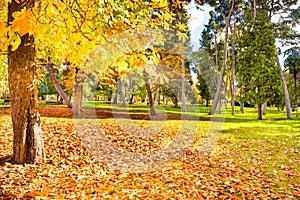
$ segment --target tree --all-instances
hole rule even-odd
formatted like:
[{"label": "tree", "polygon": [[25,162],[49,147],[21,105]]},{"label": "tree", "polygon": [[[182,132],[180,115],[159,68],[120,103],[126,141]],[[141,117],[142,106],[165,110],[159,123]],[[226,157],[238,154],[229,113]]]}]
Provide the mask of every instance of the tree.
[{"label": "tree", "polygon": [[294,87],[295,103],[296,117],[298,117],[298,99],[297,80],[297,74],[299,73],[300,69],[300,48],[298,47],[294,47],[285,52],[286,55],[288,55],[284,62],[285,68],[286,69],[290,72],[289,73],[293,75]]},{"label": "tree", "polygon": [[[26,32],[24,35],[20,35],[20,43],[16,49],[11,45],[8,48],[8,66],[9,82],[11,105],[11,113],[14,133],[13,152],[12,162],[16,163],[38,163],[43,161],[44,155],[44,148],[38,107],[37,96],[38,96],[37,89],[37,67],[35,63],[35,52],[34,37]],[[8,23],[14,22],[14,13],[20,11],[25,8],[33,8],[35,4],[34,0],[20,2],[15,0],[12,0],[8,5]]]},{"label": "tree", "polygon": [[239,59],[239,84],[242,85],[241,92],[244,98],[249,101],[258,105],[258,119],[262,120],[262,104],[268,99],[273,97],[280,84],[278,74],[279,76],[278,70],[275,65],[275,58],[276,54],[275,43],[275,39],[270,28],[270,23],[268,19],[268,10],[266,4],[262,4],[262,8],[256,13],[256,17],[254,20],[252,15],[253,11],[253,7],[248,8],[245,13],[243,34],[240,41],[241,51]]},{"label": "tree", "polygon": [[[280,16],[276,21],[272,23],[272,28],[273,34],[284,46],[297,44],[299,41],[299,33],[296,33],[292,28],[298,23],[299,25],[299,19],[300,17],[299,12],[299,8],[291,8],[296,5],[298,1],[283,1],[275,0],[267,2],[269,3],[269,21],[271,22],[272,17],[275,16],[277,17]],[[280,63],[279,56],[282,52],[279,50],[276,56],[276,61],[282,83],[282,87],[285,101],[287,117],[288,119],[292,118],[290,98],[284,74],[282,67]]]}]

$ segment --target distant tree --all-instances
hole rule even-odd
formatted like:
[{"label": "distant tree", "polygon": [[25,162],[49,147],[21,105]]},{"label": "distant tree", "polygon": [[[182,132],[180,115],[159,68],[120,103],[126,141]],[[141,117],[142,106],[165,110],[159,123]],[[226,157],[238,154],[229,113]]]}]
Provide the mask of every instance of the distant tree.
[{"label": "distant tree", "polygon": [[298,98],[297,81],[297,76],[300,71],[300,48],[298,47],[294,47],[285,52],[285,55],[287,55],[287,57],[284,62],[285,69],[289,71],[290,74],[292,74],[294,83],[294,97],[295,97],[294,101],[295,103],[296,117],[298,117]]}]

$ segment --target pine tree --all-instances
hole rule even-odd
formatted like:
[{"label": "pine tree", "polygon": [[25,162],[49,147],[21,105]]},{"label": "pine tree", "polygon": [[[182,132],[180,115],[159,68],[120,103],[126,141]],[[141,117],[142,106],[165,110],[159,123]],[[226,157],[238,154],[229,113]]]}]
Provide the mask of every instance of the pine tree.
[{"label": "pine tree", "polygon": [[240,42],[241,50],[238,68],[239,73],[238,78],[241,89],[241,93],[245,100],[249,101],[258,105],[258,119],[262,120],[262,106],[265,101],[273,97],[275,93],[274,91],[278,90],[280,83],[280,79],[278,70],[275,65],[276,50],[275,43],[275,39],[272,33],[268,16],[268,11],[267,6],[264,6],[256,15],[255,19],[253,19],[253,8],[251,7],[245,11],[244,26],[244,30]]}]

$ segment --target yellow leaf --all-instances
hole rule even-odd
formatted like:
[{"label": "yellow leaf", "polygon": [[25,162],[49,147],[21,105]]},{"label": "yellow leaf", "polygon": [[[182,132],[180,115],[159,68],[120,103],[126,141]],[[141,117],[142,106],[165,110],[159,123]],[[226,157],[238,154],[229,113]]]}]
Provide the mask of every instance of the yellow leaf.
[{"label": "yellow leaf", "polygon": [[15,31],[10,37],[8,41],[8,45],[11,45],[12,47],[11,51],[15,51],[19,46],[21,43],[21,39],[19,35],[19,33],[18,35]]},{"label": "yellow leaf", "polygon": [[0,38],[5,37],[6,37],[7,32],[7,28],[5,24],[5,22],[0,22]]}]

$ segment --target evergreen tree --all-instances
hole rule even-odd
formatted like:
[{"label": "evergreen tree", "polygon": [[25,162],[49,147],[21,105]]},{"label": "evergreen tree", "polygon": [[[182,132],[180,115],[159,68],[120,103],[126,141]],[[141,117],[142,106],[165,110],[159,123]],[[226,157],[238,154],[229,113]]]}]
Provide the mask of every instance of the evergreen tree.
[{"label": "evergreen tree", "polygon": [[239,73],[238,76],[239,84],[241,86],[241,93],[245,100],[258,105],[258,119],[262,120],[262,106],[266,100],[274,98],[275,92],[280,88],[280,79],[278,70],[275,65],[276,49],[275,44],[275,40],[270,27],[270,22],[268,18],[268,10],[266,5],[263,5],[260,11],[256,13],[255,19],[253,19],[253,7],[249,7],[245,12],[245,16],[243,24],[244,26],[243,34],[240,41],[241,50],[238,68]]}]

